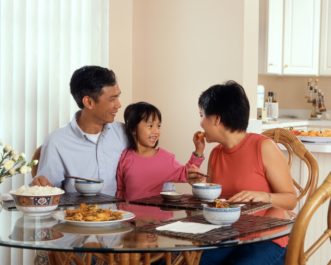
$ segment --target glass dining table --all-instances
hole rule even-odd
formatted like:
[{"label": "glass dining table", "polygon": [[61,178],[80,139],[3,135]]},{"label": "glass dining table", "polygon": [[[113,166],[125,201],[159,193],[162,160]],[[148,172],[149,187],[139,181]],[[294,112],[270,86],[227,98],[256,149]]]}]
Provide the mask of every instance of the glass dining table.
[{"label": "glass dining table", "polygon": [[[164,230],[160,231],[156,228],[162,225],[172,223],[176,221],[206,224],[200,207],[196,208],[185,207],[181,208],[170,205],[161,205],[139,202],[117,202],[100,204],[97,207],[116,209],[125,212],[124,216],[121,220],[87,224],[71,222],[64,219],[64,210],[77,208],[79,206],[61,206],[51,214],[44,216],[28,216],[12,208],[2,209],[0,213],[0,222],[7,225],[8,229],[0,229],[0,246],[37,250],[55,254],[71,253],[73,258],[82,257],[88,253],[88,258],[83,260],[82,264],[90,264],[93,259],[98,256],[109,256],[109,261],[113,260],[115,264],[134,264],[130,259],[130,255],[136,255],[140,258],[143,254],[164,253],[166,258],[166,264],[179,264],[177,259],[181,259],[188,264],[198,264],[200,255],[203,250],[218,248],[267,240],[271,240],[288,235],[292,229],[293,220],[285,218],[279,218],[281,209],[257,206],[254,212],[254,204],[247,212],[243,210],[240,219],[231,226],[217,228],[205,233],[187,232],[175,232]],[[124,260],[116,263],[116,255]],[[148,264],[147,257],[144,263]]]}]

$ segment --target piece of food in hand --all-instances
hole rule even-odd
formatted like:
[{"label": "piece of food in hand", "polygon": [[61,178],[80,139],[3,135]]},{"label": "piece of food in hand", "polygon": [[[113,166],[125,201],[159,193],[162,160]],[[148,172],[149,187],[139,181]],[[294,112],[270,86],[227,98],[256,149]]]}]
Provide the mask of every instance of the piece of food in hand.
[{"label": "piece of food in hand", "polygon": [[201,140],[205,137],[205,133],[203,132],[199,132],[197,135],[198,139]]}]

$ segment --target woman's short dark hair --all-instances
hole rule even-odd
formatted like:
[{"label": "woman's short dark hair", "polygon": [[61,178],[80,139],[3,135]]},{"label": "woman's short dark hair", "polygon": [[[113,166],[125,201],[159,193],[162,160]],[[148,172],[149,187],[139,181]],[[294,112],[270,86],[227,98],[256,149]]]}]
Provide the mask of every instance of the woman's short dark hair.
[{"label": "woman's short dark hair", "polygon": [[71,78],[70,85],[70,89],[71,93],[77,104],[79,108],[83,109],[84,107],[82,100],[84,96],[88,96],[92,98],[97,102],[99,97],[102,93],[103,86],[113,86],[117,84],[115,73],[113,71],[103,67],[97,66],[85,66],[76,70],[73,74]]},{"label": "woman's short dark hair", "polygon": [[[151,116],[153,120],[154,121],[157,117],[161,123],[162,119],[161,113],[158,108],[151,104],[146,102],[138,102],[128,105],[125,110],[124,113],[125,128],[128,140],[128,148],[130,149],[137,150],[136,135],[138,123],[139,124],[142,120],[147,121]],[[155,145],[155,148],[158,144],[158,140]]]},{"label": "woman's short dark hair", "polygon": [[203,110],[206,116],[215,115],[219,116],[222,122],[226,128],[232,131],[246,131],[248,125],[250,108],[249,101],[245,92],[241,85],[234,81],[230,80],[223,84],[219,84],[212,86],[206,90],[200,95],[198,103],[199,107]]}]

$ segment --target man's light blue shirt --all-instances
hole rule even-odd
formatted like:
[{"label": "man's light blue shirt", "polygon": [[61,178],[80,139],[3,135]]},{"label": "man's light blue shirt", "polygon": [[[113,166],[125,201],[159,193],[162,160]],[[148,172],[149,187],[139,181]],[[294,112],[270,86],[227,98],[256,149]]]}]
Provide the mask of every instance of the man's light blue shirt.
[{"label": "man's light blue shirt", "polygon": [[[62,128],[58,129],[49,135],[43,144],[38,169],[37,176],[41,175],[46,177],[56,186],[60,187],[64,176],[76,176],[88,178],[104,179],[104,186],[101,192],[110,195],[115,195],[117,186],[116,179],[116,172],[119,159],[122,152],[127,146],[127,140],[123,123],[117,122],[109,123],[105,125],[96,143],[88,139],[87,135],[81,130],[77,123],[76,118],[77,113],[70,123]],[[65,190],[69,192],[75,191],[73,179],[66,179]]]}]

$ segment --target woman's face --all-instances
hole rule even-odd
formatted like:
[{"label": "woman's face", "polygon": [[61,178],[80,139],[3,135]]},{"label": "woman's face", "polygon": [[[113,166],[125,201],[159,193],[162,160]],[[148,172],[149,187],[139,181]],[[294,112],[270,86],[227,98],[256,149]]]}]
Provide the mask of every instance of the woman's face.
[{"label": "woman's face", "polygon": [[213,142],[217,141],[215,140],[217,135],[218,130],[217,130],[219,122],[219,120],[216,115],[214,115],[206,116],[203,109],[200,109],[200,125],[203,129],[205,133],[205,136],[206,142]]},{"label": "woman's face", "polygon": [[159,139],[160,135],[161,122],[159,120],[157,116],[154,117],[154,121],[152,116],[150,116],[147,121],[143,120],[138,124],[136,133],[137,145],[142,147],[149,148],[154,148],[156,144]]}]

